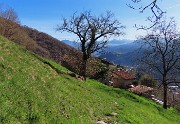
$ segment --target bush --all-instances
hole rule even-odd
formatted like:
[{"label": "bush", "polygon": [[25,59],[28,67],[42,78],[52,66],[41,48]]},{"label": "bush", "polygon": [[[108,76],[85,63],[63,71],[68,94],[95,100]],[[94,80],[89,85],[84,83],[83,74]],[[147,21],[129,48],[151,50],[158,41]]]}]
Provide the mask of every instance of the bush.
[{"label": "bush", "polygon": [[139,81],[141,82],[142,86],[143,85],[151,87],[155,87],[157,83],[157,81],[156,81],[149,75],[146,74],[142,76],[141,77]]},{"label": "bush", "polygon": [[174,107],[177,111],[178,112],[180,113],[180,102],[178,105],[177,103]]},{"label": "bush", "polygon": [[137,80],[131,83],[136,86],[137,86],[141,84],[141,82]]}]

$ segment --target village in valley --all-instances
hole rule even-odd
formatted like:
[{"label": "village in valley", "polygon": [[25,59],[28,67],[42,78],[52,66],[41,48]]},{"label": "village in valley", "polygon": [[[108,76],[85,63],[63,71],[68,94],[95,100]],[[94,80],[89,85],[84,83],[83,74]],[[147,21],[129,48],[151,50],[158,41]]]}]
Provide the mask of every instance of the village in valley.
[{"label": "village in valley", "polygon": [[[147,83],[147,84],[141,84],[141,80],[142,81],[137,75],[134,75],[138,73],[135,73],[135,69],[131,67],[126,67],[120,66],[122,67],[116,68],[116,69],[112,71],[111,75],[109,78],[108,83],[104,83],[112,87],[117,88],[121,88],[126,89],[129,91],[152,100],[158,103],[163,105],[163,95],[160,91],[159,93],[160,87],[159,89],[157,88],[160,83],[157,82],[159,81],[154,80],[149,76],[146,74],[143,75],[146,76],[147,76],[147,80],[145,77],[144,79]],[[179,87],[175,85],[170,85],[172,86],[168,86],[168,91],[169,97],[168,102],[169,100],[168,106],[170,106],[177,103],[178,102],[180,102],[180,87]],[[154,87],[153,85],[148,85],[150,84],[154,82],[153,81],[155,82]],[[142,75],[144,74],[140,74]],[[149,84],[148,83],[149,82]]]}]

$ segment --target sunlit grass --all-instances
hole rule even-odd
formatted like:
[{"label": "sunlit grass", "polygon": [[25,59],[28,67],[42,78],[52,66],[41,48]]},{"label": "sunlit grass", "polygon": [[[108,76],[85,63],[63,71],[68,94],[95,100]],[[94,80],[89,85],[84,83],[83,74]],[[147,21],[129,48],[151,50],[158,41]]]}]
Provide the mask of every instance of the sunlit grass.
[{"label": "sunlit grass", "polygon": [[[53,124],[57,123],[68,124],[92,124],[99,120],[102,120],[108,123],[113,123],[117,122],[121,123],[148,124],[178,124],[180,117],[173,109],[164,110],[161,106],[149,100],[120,89],[115,89],[106,86],[94,80],[88,79],[86,82],[78,80],[63,73],[57,73],[57,70],[64,72],[70,72],[65,68],[49,60],[42,58],[27,51],[4,38],[0,37],[0,123],[38,123],[42,124],[47,123]],[[117,113],[117,117],[112,115],[112,112]]]}]

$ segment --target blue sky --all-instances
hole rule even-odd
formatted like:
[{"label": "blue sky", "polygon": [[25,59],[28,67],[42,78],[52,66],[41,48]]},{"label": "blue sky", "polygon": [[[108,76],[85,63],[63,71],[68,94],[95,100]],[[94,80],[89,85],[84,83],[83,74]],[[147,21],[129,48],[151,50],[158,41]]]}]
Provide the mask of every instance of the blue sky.
[{"label": "blue sky", "polygon": [[[126,35],[122,37],[118,37],[117,39],[135,39],[138,35],[144,33],[141,31],[137,31],[134,27],[135,24],[146,24],[145,20],[146,16],[150,14],[149,11],[145,11],[145,13],[143,14],[138,14],[140,13],[129,8],[128,8],[126,4],[131,3],[131,0],[0,0],[0,4],[4,6],[9,6],[13,8],[17,13],[20,19],[22,25],[26,25],[39,30],[47,33],[58,39],[62,40],[65,39],[71,40],[75,40],[75,36],[71,34],[65,33],[56,32],[55,29],[56,25],[61,23],[62,16],[67,18],[71,17],[72,14],[76,12],[81,12],[87,10],[91,10],[93,14],[94,13],[98,15],[104,13],[108,10],[112,11],[115,15],[115,16],[122,24],[126,26],[126,30],[125,31]],[[178,12],[180,12],[180,1],[178,0],[160,0],[159,4],[163,9],[167,10],[167,16],[172,17],[170,16],[174,16],[177,21],[179,27],[180,23],[180,16]],[[145,1],[141,4],[146,4],[147,0],[143,0]]]}]

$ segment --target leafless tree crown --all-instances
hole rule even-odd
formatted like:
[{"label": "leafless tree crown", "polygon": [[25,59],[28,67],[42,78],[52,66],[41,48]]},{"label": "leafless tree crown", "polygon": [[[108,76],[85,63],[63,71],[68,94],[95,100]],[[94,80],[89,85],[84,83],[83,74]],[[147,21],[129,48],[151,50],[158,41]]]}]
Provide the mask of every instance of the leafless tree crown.
[{"label": "leafless tree crown", "polygon": [[147,50],[146,49],[145,55],[142,60],[144,62],[150,66],[156,68],[158,72],[162,74],[167,71],[167,75],[170,70],[175,69],[172,67],[177,67],[180,60],[180,34],[177,29],[176,26],[176,24],[173,18],[172,17],[168,23],[166,20],[161,21],[155,26],[153,28],[146,36],[142,36],[141,38]]},{"label": "leafless tree crown", "polygon": [[5,9],[1,6],[3,5],[0,5],[0,17],[10,20],[17,23],[20,23],[17,13],[15,12],[13,8],[9,7]]},{"label": "leafless tree crown", "polygon": [[124,35],[123,30],[125,27],[116,19],[114,19],[114,15],[109,11],[107,11],[105,15],[96,16],[91,14],[91,12],[87,11],[86,11],[77,16],[76,12],[70,19],[63,19],[63,23],[57,27],[57,31],[66,31],[74,34],[77,35],[78,38],[81,44],[81,49],[83,56],[82,58],[83,62],[82,76],[86,77],[86,64],[87,60],[91,55],[93,53],[97,51],[101,50],[107,46],[108,40],[110,36],[115,36]]},{"label": "leafless tree crown", "polygon": [[149,69],[155,72],[164,88],[164,103],[163,107],[167,109],[167,91],[168,85],[172,83],[176,84],[180,83],[179,74],[180,76],[180,34],[176,28],[176,24],[173,18],[171,18],[170,21],[163,20],[158,22],[151,30],[146,36],[141,37],[141,41],[144,45],[145,50],[144,55],[141,59],[142,62],[149,67]]},{"label": "leafless tree crown", "polygon": [[[86,51],[88,55],[103,48],[107,45],[109,36],[116,35],[114,36],[118,36],[124,34],[122,30],[124,28],[118,20],[114,19],[114,15],[110,12],[108,10],[105,15],[95,16],[92,15],[91,12],[87,11],[80,14],[81,15],[76,15],[76,13],[70,18],[72,19],[63,19],[63,24],[58,26],[57,30],[60,31],[65,31],[76,34],[78,37],[79,41],[81,41],[81,50],[85,50]],[[99,42],[96,41],[99,40]]]},{"label": "leafless tree crown", "polygon": [[137,10],[141,13],[144,13],[145,10],[150,9],[151,13],[152,11],[152,16],[148,16],[147,19],[147,20],[151,22],[151,25],[150,26],[138,25],[140,26],[135,25],[135,27],[138,29],[142,29],[146,30],[151,28],[157,24],[158,22],[163,16],[166,12],[162,10],[160,6],[159,6],[157,2],[160,0],[152,0],[151,2],[147,1],[149,2],[144,6],[140,5],[143,0],[131,0],[134,4],[138,4],[139,6],[138,8],[134,7],[135,6],[131,4],[127,4],[127,6],[135,10]]}]

